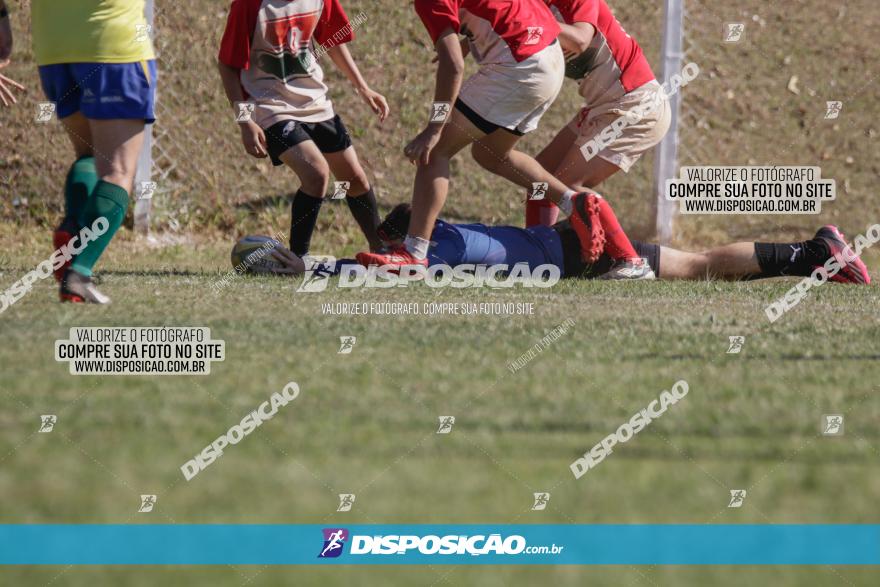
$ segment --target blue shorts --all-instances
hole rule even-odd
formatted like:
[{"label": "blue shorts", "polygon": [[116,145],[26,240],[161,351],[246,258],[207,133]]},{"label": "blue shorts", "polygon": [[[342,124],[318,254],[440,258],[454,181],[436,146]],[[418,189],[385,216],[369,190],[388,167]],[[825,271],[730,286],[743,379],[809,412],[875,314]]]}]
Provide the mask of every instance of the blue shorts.
[{"label": "blue shorts", "polygon": [[564,272],[564,259],[561,240],[554,228],[538,226],[525,229],[511,226],[488,226],[481,224],[450,224],[441,220],[436,223],[431,239],[432,243],[428,256],[429,265],[442,264],[453,266],[464,264],[486,265],[505,264],[511,268],[518,263],[527,263],[531,270],[545,264],[558,266]]},{"label": "blue shorts", "polygon": [[157,69],[155,60],[127,63],[71,63],[40,66],[39,72],[43,89],[48,100],[56,104],[56,114],[60,120],[80,111],[87,119],[142,119],[147,123],[155,122],[154,109]]}]

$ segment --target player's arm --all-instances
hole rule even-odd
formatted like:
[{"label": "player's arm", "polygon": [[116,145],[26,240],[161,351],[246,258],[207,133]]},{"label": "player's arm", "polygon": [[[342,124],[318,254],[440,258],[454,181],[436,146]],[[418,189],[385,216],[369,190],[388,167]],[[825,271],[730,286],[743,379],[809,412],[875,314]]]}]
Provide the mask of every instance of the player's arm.
[{"label": "player's arm", "polygon": [[[0,69],[9,64],[13,46],[13,39],[8,10],[4,0],[0,0]],[[1,74],[0,75],[0,101],[5,107],[18,102],[13,94],[12,89],[25,90],[23,86],[11,79]]]},{"label": "player's arm", "polygon": [[239,116],[240,112],[239,104],[246,101],[245,95],[241,86],[240,77],[241,70],[226,64],[218,60],[218,69],[225,93],[233,109],[235,118],[238,122],[241,134],[242,142],[247,152],[254,157],[263,158],[267,157],[267,145],[264,131],[248,116],[244,120]]},{"label": "player's arm", "polygon": [[[435,86],[434,101],[453,104],[458,96],[464,75],[464,60],[457,34],[452,28],[447,28],[439,35],[436,45],[438,66]],[[426,165],[430,157],[430,153],[438,142],[446,121],[429,121],[424,130],[418,135],[405,147],[404,152],[409,160],[418,164]]]},{"label": "player's arm", "polygon": [[[442,32],[435,45],[438,65],[436,78],[434,98],[435,102],[454,102],[458,96],[463,79],[464,71],[464,57],[458,37],[454,30],[450,28]],[[435,124],[432,126],[441,126]]]},{"label": "player's arm", "polygon": [[250,0],[233,0],[227,20],[218,55],[218,70],[225,93],[235,114],[234,120],[238,121],[241,133],[241,138],[247,152],[254,157],[263,158],[267,156],[267,146],[264,131],[248,116],[242,118],[239,104],[245,101],[246,97],[241,84],[241,70],[249,67],[251,38],[261,3]]},{"label": "player's arm", "polygon": [[370,88],[360,72],[346,45],[342,44],[331,47],[327,52],[336,67],[340,69],[362,98],[378,116],[381,123],[386,119],[390,111],[387,101],[384,96]]},{"label": "player's arm", "polygon": [[588,49],[595,33],[595,29],[591,24],[584,22],[577,22],[570,24],[560,23],[561,32],[558,38],[566,60],[581,54]]},{"label": "player's arm", "polygon": [[[470,52],[470,44],[466,37],[461,37],[460,41],[460,45],[463,58],[466,58]],[[437,63],[439,58],[436,54],[432,59],[432,63]]]}]

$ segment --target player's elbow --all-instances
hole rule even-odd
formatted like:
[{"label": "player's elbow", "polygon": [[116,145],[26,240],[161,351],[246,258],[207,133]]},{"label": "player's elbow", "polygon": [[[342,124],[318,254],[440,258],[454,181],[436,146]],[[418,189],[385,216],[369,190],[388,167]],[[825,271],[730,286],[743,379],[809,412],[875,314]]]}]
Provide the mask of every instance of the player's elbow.
[{"label": "player's elbow", "polygon": [[584,52],[589,48],[591,41],[591,37],[587,38],[583,36],[579,36],[574,42],[574,47],[579,55]]},{"label": "player's elbow", "polygon": [[586,23],[577,23],[567,28],[569,44],[576,50],[578,54],[582,53],[590,47],[594,34],[593,26]]},{"label": "player's elbow", "polygon": [[441,54],[439,61],[440,67],[450,75],[458,77],[463,76],[465,67],[464,58],[460,55]]}]

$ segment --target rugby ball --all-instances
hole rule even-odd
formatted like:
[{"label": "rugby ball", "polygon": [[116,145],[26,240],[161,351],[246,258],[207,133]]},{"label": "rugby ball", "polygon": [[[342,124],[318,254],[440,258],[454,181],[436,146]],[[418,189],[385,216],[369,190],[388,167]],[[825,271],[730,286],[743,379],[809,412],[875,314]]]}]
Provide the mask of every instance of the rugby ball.
[{"label": "rugby ball", "polygon": [[282,244],[268,236],[256,235],[248,235],[237,241],[231,252],[231,262],[234,270],[238,273],[260,274],[273,273],[282,266],[271,254],[274,248]]}]

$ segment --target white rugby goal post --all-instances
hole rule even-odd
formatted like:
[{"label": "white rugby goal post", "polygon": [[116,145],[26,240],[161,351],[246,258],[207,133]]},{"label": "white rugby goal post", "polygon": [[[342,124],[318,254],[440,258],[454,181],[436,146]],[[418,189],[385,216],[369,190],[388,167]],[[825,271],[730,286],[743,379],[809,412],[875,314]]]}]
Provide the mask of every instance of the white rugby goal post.
[{"label": "white rugby goal post", "polygon": [[[151,205],[151,198],[138,198],[141,193],[141,187],[144,182],[151,182],[153,162],[152,154],[153,132],[152,125],[147,125],[145,129],[143,146],[139,157],[132,196],[135,198],[133,211],[135,232],[145,235],[149,233]],[[145,0],[145,17],[152,32],[154,23],[154,0]]]},{"label": "white rugby goal post", "polygon": [[[657,238],[661,244],[668,245],[673,237],[673,230],[676,213],[675,202],[667,201],[665,195],[666,180],[675,178],[678,170],[679,118],[682,92],[678,91],[668,98],[672,114],[669,130],[655,150],[653,181],[656,206],[656,230]],[[661,66],[660,83],[668,82],[672,75],[681,73],[683,56],[684,0],[664,0],[663,32],[661,50]]]}]

